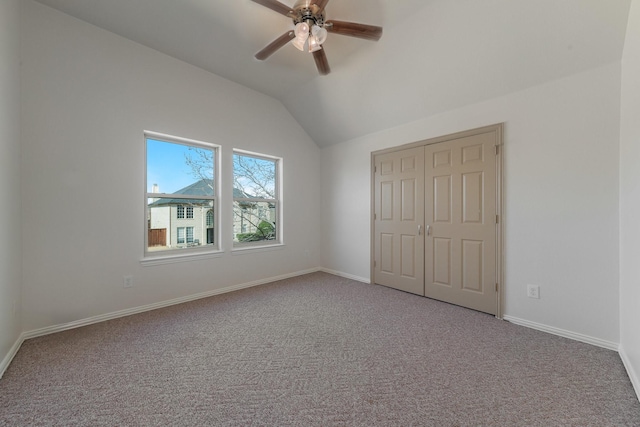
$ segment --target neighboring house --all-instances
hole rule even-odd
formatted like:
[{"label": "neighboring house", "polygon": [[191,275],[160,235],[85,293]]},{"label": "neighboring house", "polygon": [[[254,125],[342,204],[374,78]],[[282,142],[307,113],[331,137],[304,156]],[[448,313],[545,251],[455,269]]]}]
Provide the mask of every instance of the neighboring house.
[{"label": "neighboring house", "polygon": [[[173,198],[155,198],[148,206],[149,248],[156,247],[165,247],[176,248],[201,245],[214,243],[214,211],[210,200]],[[173,193],[177,195],[210,196],[214,193],[211,181],[202,179]]]},{"label": "neighboring house", "polygon": [[[198,196],[211,196],[213,192],[213,185],[211,180],[202,179],[171,194],[194,196],[194,199],[174,198],[154,198],[148,206],[148,249],[181,248],[215,243],[214,211],[210,200],[197,199]],[[275,206],[244,201],[234,203],[234,211],[233,232],[235,241],[247,241],[273,239],[273,233],[261,238],[256,238],[254,233],[258,232],[263,221],[274,224],[276,215]],[[234,188],[234,198],[246,199],[250,197],[239,189]]]}]

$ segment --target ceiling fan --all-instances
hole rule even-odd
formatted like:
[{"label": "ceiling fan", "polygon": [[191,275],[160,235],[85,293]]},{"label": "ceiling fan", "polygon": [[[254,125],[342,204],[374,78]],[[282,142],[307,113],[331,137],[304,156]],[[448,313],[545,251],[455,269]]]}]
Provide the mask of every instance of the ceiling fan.
[{"label": "ceiling fan", "polygon": [[296,29],[287,32],[276,39],[255,55],[258,60],[264,60],[291,41],[294,46],[302,51],[307,51],[312,53],[318,70],[321,75],[329,74],[330,69],[324,49],[322,45],[326,39],[328,33],[332,33],[374,41],[379,40],[382,35],[382,27],[357,23],[333,20],[325,21],[325,8],[329,0],[297,0],[294,6],[290,7],[276,0],[251,0],[292,19]]}]

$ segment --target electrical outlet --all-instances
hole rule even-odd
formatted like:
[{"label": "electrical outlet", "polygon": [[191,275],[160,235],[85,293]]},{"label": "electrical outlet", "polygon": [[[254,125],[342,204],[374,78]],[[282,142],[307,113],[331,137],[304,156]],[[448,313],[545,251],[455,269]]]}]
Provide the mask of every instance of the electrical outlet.
[{"label": "electrical outlet", "polygon": [[527,297],[537,299],[541,298],[540,297],[540,289],[539,285],[534,285],[530,284],[528,285],[527,286]]},{"label": "electrical outlet", "polygon": [[132,288],[133,286],[133,276],[124,276],[123,279],[123,287],[126,288]]}]

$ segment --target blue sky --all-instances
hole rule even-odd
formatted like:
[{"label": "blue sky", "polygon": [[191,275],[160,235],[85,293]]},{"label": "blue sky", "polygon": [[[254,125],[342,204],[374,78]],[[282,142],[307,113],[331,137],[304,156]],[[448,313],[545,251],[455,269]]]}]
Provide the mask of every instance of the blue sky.
[{"label": "blue sky", "polygon": [[[154,183],[159,186],[159,193],[171,194],[200,180],[201,176],[197,175],[192,167],[187,164],[186,157],[189,156],[196,161],[200,160],[199,164],[207,165],[206,170],[202,172],[204,176],[210,176],[212,168],[208,166],[212,160],[211,150],[148,138],[147,143],[147,192],[151,194]],[[276,164],[274,161],[248,155],[234,155],[234,171],[237,166],[241,176],[235,183],[244,191],[251,196],[264,197],[264,193],[256,185],[257,181],[266,187],[271,195],[275,195],[276,190],[275,185]],[[243,173],[244,168],[251,171],[252,179],[246,177]],[[241,161],[236,165],[236,160]],[[203,154],[202,158],[198,154]],[[208,160],[203,161],[203,157]]]},{"label": "blue sky", "polygon": [[[153,184],[158,184],[160,193],[172,193],[193,183],[200,179],[194,175],[192,169],[185,163],[185,155],[189,153],[189,147],[180,144],[164,142],[152,139],[147,139],[147,192],[151,192]],[[200,150],[192,147],[191,150]]]}]

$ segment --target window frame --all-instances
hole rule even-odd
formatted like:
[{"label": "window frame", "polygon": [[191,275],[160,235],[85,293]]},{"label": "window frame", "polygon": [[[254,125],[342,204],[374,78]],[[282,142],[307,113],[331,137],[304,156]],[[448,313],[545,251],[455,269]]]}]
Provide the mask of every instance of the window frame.
[{"label": "window frame", "polygon": [[[214,256],[222,254],[222,246],[219,239],[214,239],[214,244],[203,244],[196,246],[187,244],[187,233],[186,226],[180,225],[184,230],[184,248],[172,248],[160,251],[149,251],[149,211],[148,204],[150,198],[164,198],[192,200],[211,200],[212,207],[207,207],[202,211],[207,212],[211,209],[213,210],[213,229],[214,236],[221,236],[220,229],[222,222],[222,213],[220,209],[221,182],[221,146],[217,144],[145,130],[143,134],[144,140],[144,196],[143,201],[144,205],[143,250],[143,257],[140,262],[144,265],[153,265],[199,258],[203,256]],[[163,142],[204,149],[213,151],[213,196],[191,195],[185,195],[169,193],[149,193],[148,172],[148,143],[149,139]],[[184,218],[179,220],[187,219],[187,205],[182,205],[184,210]]]},{"label": "window frame", "polygon": [[[283,227],[283,159],[280,157],[234,148],[232,151],[231,186],[232,197],[230,209],[232,218],[230,231],[232,246],[232,252],[245,251],[259,249],[266,249],[284,245],[283,236],[284,236]],[[233,192],[235,185],[235,171],[233,159],[235,155],[250,157],[274,162],[275,166],[275,180],[274,187],[276,194],[274,199],[261,198],[257,197],[245,198],[238,198],[234,197]],[[263,240],[251,242],[237,242],[235,238],[235,217],[234,208],[236,201],[273,203],[275,205],[276,215],[275,238],[272,240]]]}]

